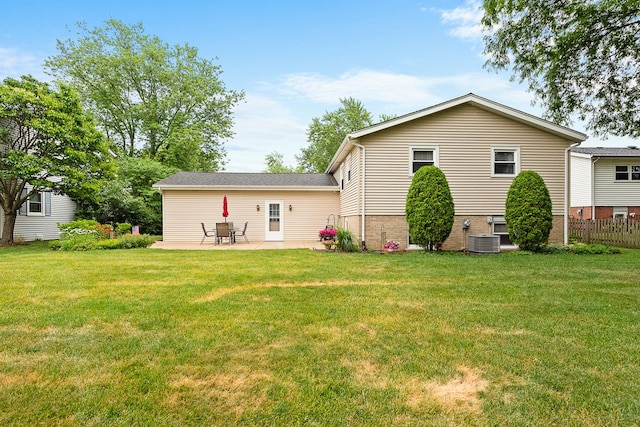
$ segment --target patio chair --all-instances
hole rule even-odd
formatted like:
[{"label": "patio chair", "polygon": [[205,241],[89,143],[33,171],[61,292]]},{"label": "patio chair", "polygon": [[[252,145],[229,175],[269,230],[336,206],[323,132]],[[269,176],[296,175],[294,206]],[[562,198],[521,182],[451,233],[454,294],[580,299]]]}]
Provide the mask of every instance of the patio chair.
[{"label": "patio chair", "polygon": [[245,222],[244,227],[242,230],[243,231],[236,231],[235,236],[240,236],[244,237],[246,243],[249,243],[248,239],[246,235],[247,225],[248,227],[248,222]]},{"label": "patio chair", "polygon": [[200,245],[202,245],[205,239],[209,237],[211,237],[215,238],[216,236],[216,234],[214,230],[208,231],[206,228],[204,223],[201,223],[202,228],[203,232],[203,237],[201,241]]},{"label": "patio chair", "polygon": [[230,245],[232,242],[232,237],[233,233],[229,223],[216,223],[216,243],[222,243],[225,237]]}]

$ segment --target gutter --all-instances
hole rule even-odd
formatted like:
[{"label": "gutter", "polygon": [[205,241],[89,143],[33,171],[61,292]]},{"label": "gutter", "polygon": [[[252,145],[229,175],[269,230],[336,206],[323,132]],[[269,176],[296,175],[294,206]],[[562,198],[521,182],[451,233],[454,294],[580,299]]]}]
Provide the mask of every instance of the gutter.
[{"label": "gutter", "polygon": [[564,245],[568,245],[568,225],[570,205],[571,204],[570,195],[570,151],[571,149],[580,145],[581,141],[572,144],[565,149],[565,202],[563,218],[564,220],[564,224],[563,241]]},{"label": "gutter", "polygon": [[366,251],[365,238],[365,183],[366,151],[364,146],[351,140],[351,136],[349,134],[347,137],[347,142],[361,149],[362,150],[361,173],[361,184],[362,192],[361,201],[362,205],[361,212],[361,249]]}]

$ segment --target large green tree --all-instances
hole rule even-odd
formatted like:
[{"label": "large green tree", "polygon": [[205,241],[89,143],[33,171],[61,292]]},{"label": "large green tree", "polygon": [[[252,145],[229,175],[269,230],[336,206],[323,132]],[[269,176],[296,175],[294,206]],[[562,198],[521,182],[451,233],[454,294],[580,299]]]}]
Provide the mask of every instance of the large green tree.
[{"label": "large green tree", "polygon": [[232,135],[232,108],[244,97],[243,93],[227,89],[221,78],[221,68],[210,60],[198,57],[198,49],[187,44],[171,46],[156,37],[145,34],[142,24],[128,25],[114,19],[106,21],[103,27],[89,28],[83,23],[78,24],[78,40],[57,41],[58,54],[49,58],[44,64],[52,74],[69,82],[78,90],[106,134],[129,157],[139,154],[183,170],[215,171],[221,169],[225,162],[224,140]]},{"label": "large green tree", "polygon": [[361,102],[351,98],[339,99],[343,107],[331,112],[327,112],[320,118],[313,118],[307,132],[309,145],[301,150],[301,154],[295,157],[305,172],[323,173],[345,137],[351,132],[372,125],[372,114],[365,108]]},{"label": "large green tree", "polygon": [[513,68],[514,78],[526,83],[547,110],[546,117],[558,123],[570,124],[572,116],[586,121],[589,129],[597,135],[611,134],[634,137],[640,137],[640,39],[640,2],[636,0],[581,0],[559,1],[537,0],[485,0],[483,23],[486,31],[485,42],[486,66],[498,70]]},{"label": "large green tree", "polygon": [[69,85],[59,84],[57,88],[24,75],[21,79],[6,78],[0,85],[0,204],[4,212],[4,221],[0,244],[12,245],[16,218],[19,208],[33,196],[44,191],[50,191],[67,194],[77,199],[88,197],[97,192],[103,179],[111,172],[107,141],[97,129],[91,116],[84,112],[78,95]]}]

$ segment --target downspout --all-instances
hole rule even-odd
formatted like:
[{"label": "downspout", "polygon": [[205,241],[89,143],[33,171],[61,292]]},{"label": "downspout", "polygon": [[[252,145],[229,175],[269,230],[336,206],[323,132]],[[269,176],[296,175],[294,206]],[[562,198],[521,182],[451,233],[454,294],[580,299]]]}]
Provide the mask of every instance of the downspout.
[{"label": "downspout", "polygon": [[361,247],[364,252],[366,250],[365,239],[365,181],[366,150],[364,146],[351,140],[351,136],[347,136],[349,143],[361,149],[362,150],[361,173],[361,186],[362,192],[361,201],[362,205],[361,212]]},{"label": "downspout", "polygon": [[571,204],[570,197],[570,150],[575,147],[579,146],[582,142],[577,142],[572,144],[565,149],[565,157],[564,161],[565,165],[565,196],[564,211],[563,240],[563,244],[566,245],[568,244],[568,233],[570,202]]}]

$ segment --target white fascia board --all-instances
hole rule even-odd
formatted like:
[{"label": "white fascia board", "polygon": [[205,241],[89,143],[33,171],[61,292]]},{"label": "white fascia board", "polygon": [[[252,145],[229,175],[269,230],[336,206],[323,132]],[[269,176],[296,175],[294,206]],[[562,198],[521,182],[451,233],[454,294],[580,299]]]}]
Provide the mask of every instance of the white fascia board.
[{"label": "white fascia board", "polygon": [[332,187],[320,186],[219,186],[203,185],[199,186],[195,185],[166,185],[158,186],[154,184],[152,187],[161,191],[168,190],[180,190],[203,191],[314,191],[312,192],[323,191],[334,192],[339,190],[339,186]]},{"label": "white fascia board", "polygon": [[588,159],[592,158],[593,156],[592,154],[575,152],[571,152],[571,156],[574,157]]},{"label": "white fascia board", "polygon": [[343,154],[346,147],[349,143],[352,134],[348,134],[343,140],[341,144],[336,152],[332,158],[325,172],[325,173],[330,174],[334,173],[332,171],[342,158],[346,157],[346,153]]}]

